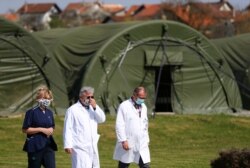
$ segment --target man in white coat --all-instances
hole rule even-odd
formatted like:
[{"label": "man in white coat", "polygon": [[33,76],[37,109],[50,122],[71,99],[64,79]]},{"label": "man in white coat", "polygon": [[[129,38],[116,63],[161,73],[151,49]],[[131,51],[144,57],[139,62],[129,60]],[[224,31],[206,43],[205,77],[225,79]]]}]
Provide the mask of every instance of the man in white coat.
[{"label": "man in white coat", "polygon": [[72,168],[100,168],[99,157],[97,145],[99,139],[99,135],[97,131],[98,129],[98,123],[103,123],[106,119],[105,114],[101,108],[97,105],[93,95],[94,93],[94,88],[86,86],[82,88],[79,94],[79,101],[68,108],[65,117],[63,135],[64,144],[64,148],[66,153],[71,154],[72,164]]},{"label": "man in white coat", "polygon": [[147,95],[144,87],[138,87],[134,89],[133,94],[131,98],[121,103],[118,109],[116,121],[116,132],[117,140],[114,153],[113,159],[119,161],[118,168],[129,168],[130,163],[134,162],[141,168],[149,168],[150,159],[149,144],[148,124],[147,109],[146,104],[145,106],[144,101]]}]

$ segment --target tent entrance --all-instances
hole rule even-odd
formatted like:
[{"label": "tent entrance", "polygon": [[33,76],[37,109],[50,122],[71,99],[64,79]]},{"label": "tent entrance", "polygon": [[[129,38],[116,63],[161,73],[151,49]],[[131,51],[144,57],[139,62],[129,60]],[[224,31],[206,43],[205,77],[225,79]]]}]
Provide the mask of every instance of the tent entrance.
[{"label": "tent entrance", "polygon": [[[159,67],[156,68],[155,75],[155,88],[159,87],[158,88],[158,92],[156,93],[157,95],[155,103],[155,112],[173,112],[171,102],[171,87],[172,83],[171,74],[171,67],[170,65],[166,65],[162,67],[162,69]],[[160,78],[159,76],[160,74]]]},{"label": "tent entrance", "polygon": [[154,82],[156,98],[155,96],[155,112],[173,112],[171,98],[172,97],[171,93],[171,89],[173,82],[171,75],[175,68],[183,64],[183,53],[181,49],[177,50],[178,49],[173,50],[173,48],[167,48],[169,49],[165,51],[161,50],[154,51],[156,50],[151,50],[149,49],[145,50],[145,66],[154,68],[155,72],[155,78]]}]

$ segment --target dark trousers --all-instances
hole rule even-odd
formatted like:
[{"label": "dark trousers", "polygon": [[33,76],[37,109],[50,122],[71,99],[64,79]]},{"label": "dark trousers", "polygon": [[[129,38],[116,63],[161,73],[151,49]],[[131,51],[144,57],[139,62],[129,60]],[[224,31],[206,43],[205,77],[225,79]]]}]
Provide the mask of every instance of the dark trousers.
[{"label": "dark trousers", "polygon": [[55,154],[54,150],[49,147],[46,147],[40,151],[36,152],[28,153],[28,168],[41,168],[42,164],[44,167],[45,168],[55,168]]},{"label": "dark trousers", "polygon": [[[150,167],[149,163],[143,163],[141,156],[139,162],[139,167],[142,168],[150,168]],[[119,160],[118,168],[128,168],[130,164],[131,163],[124,163],[120,161]]]}]

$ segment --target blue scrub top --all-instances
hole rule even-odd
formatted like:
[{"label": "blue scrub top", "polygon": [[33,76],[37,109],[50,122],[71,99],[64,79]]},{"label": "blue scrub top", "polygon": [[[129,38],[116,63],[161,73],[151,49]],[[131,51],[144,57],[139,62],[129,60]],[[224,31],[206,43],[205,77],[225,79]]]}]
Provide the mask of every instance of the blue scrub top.
[{"label": "blue scrub top", "polygon": [[[53,127],[54,129],[55,125],[54,120],[53,113],[50,109],[46,109],[44,113],[40,107],[36,107],[31,109],[26,112],[25,117],[23,123],[22,129],[27,129],[30,127],[35,127],[33,128],[39,127],[48,128]],[[27,137],[24,145],[23,150],[29,152],[35,152],[40,150],[49,145],[53,148],[52,149],[56,150],[54,145],[56,145],[54,141],[52,136],[46,137],[48,136],[42,133],[35,133],[37,134],[29,135],[27,133]]]}]

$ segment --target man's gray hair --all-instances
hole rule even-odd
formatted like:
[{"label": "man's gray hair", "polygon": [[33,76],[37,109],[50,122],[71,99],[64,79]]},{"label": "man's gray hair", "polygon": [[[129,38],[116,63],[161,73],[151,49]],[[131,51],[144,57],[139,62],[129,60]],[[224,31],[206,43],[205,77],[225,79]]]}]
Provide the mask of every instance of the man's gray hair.
[{"label": "man's gray hair", "polygon": [[83,87],[82,87],[80,91],[79,96],[83,93],[85,92],[94,94],[94,88],[89,86],[85,86]]}]

